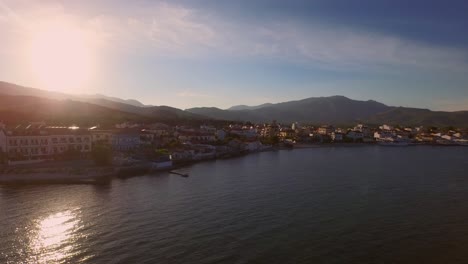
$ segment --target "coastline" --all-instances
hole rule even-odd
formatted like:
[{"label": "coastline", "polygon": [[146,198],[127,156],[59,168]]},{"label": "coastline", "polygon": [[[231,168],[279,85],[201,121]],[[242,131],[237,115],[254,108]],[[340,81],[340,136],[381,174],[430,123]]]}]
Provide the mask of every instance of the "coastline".
[{"label": "coastline", "polygon": [[[179,169],[203,162],[219,160],[224,160],[236,158],[267,151],[322,148],[329,147],[356,147],[377,146],[377,144],[367,143],[301,143],[295,145],[293,148],[280,146],[261,151],[249,152],[231,156],[181,162],[177,163],[170,167],[152,170],[149,162],[139,162],[129,166],[113,166],[99,167],[89,164],[76,167],[69,167],[57,168],[57,164],[52,163],[48,164],[41,164],[37,167],[32,166],[24,167],[0,167],[0,185],[30,185],[53,184],[103,184],[108,183],[116,178],[128,178],[151,174],[151,173],[166,172]],[[426,144],[416,144],[412,146],[437,146],[444,147],[444,145]]]}]

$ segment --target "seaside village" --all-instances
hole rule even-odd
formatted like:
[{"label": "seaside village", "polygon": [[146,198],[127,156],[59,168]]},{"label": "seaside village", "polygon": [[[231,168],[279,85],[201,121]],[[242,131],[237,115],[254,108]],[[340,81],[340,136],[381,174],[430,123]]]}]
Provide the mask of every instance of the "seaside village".
[{"label": "seaside village", "polygon": [[50,162],[74,159],[92,160],[94,156],[99,164],[99,156],[94,153],[107,148],[109,157],[110,164],[125,162],[131,160],[144,160],[153,162],[158,169],[201,160],[232,157],[249,153],[281,148],[304,147],[321,144],[337,144],[356,143],[379,144],[385,146],[404,146],[412,144],[453,145],[468,145],[468,131],[453,128],[441,129],[434,127],[405,127],[384,125],[373,127],[360,124],[350,128],[339,128],[329,125],[324,125],[316,127],[298,124],[284,125],[274,121],[268,124],[234,123],[219,127],[204,125],[195,127],[179,126],[170,126],[162,123],[146,124],[122,123],[111,129],[103,129],[98,126],[86,128],[74,126],[58,126],[39,122],[13,126],[0,123],[0,165],[7,166],[45,162]]}]

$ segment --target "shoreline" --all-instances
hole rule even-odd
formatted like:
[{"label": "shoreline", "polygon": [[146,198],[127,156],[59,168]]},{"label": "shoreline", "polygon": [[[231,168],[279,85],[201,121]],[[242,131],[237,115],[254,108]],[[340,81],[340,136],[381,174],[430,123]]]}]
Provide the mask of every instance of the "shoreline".
[{"label": "shoreline", "polygon": [[[104,184],[109,183],[114,179],[122,179],[170,171],[188,167],[197,163],[220,160],[225,160],[237,158],[268,151],[292,150],[297,149],[309,149],[331,147],[358,147],[377,146],[379,144],[371,143],[302,143],[296,145],[292,148],[288,147],[274,147],[268,150],[244,153],[227,157],[188,161],[177,163],[170,167],[155,170],[151,170],[149,164],[145,162],[138,163],[131,166],[117,166],[97,167],[92,165],[82,166],[78,168],[69,167],[57,168],[55,164],[41,164],[42,166],[38,168],[30,167],[0,167],[0,185],[39,185],[68,184]],[[415,144],[410,146],[451,147],[457,147],[450,145],[428,144]]]}]

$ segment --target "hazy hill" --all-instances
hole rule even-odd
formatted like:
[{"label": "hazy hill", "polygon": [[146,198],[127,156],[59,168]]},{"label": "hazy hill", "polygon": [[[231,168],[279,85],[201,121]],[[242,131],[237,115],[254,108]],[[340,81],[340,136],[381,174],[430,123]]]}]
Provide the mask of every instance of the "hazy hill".
[{"label": "hazy hill", "polygon": [[[45,106],[46,102],[50,102],[54,105],[58,104],[57,100],[61,101],[68,100],[65,102],[77,104],[81,102],[90,105],[100,106],[108,109],[126,113],[127,114],[133,114],[131,119],[141,120],[142,118],[161,121],[172,122],[182,121],[201,120],[206,119],[206,117],[195,114],[178,109],[166,106],[147,106],[136,100],[130,99],[127,100],[98,94],[96,95],[86,95],[80,96],[25,87],[0,81],[0,96],[20,96],[33,97],[52,100],[53,101],[41,100]],[[19,98],[12,97],[15,101],[19,101]],[[21,108],[20,106],[17,110]],[[27,113],[27,111],[22,112]]]},{"label": "hazy hill", "polygon": [[122,103],[139,107],[147,107],[149,106],[145,105],[137,100],[133,99],[123,99],[115,97],[112,97],[100,94],[96,94],[94,95],[81,95],[77,96],[78,99],[87,100],[91,100],[102,99],[115,102]]},{"label": "hazy hill", "polygon": [[35,88],[26,87],[18,85],[0,81],[0,94],[14,95],[25,96],[32,96],[51,99],[60,99],[58,100],[69,99],[79,101],[87,102],[99,99],[102,99],[115,102],[127,104],[140,107],[145,107],[147,106],[138,101],[134,99],[123,99],[115,97],[112,97],[100,94],[88,95],[74,95],[63,93],[51,91],[43,90]]},{"label": "hazy hill", "polygon": [[58,100],[28,96],[22,96],[0,95],[0,119],[8,123],[13,124],[28,121],[44,121],[55,124],[59,123],[68,124],[72,122],[81,125],[93,125],[97,124],[108,125],[131,120],[136,121],[144,121],[145,117],[139,115],[111,109],[93,104],[83,102],[68,100]]}]

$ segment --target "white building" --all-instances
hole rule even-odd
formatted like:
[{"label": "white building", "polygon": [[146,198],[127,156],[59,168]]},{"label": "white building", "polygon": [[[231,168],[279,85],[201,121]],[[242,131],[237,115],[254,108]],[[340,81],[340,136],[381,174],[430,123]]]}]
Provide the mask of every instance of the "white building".
[{"label": "white building", "polygon": [[385,124],[381,126],[380,125],[379,129],[384,130],[394,130],[393,126],[392,126]]},{"label": "white building", "polygon": [[353,130],[356,131],[362,132],[365,138],[366,137],[367,137],[371,135],[371,131],[369,127],[362,124],[357,124],[359,125],[355,126]]}]

